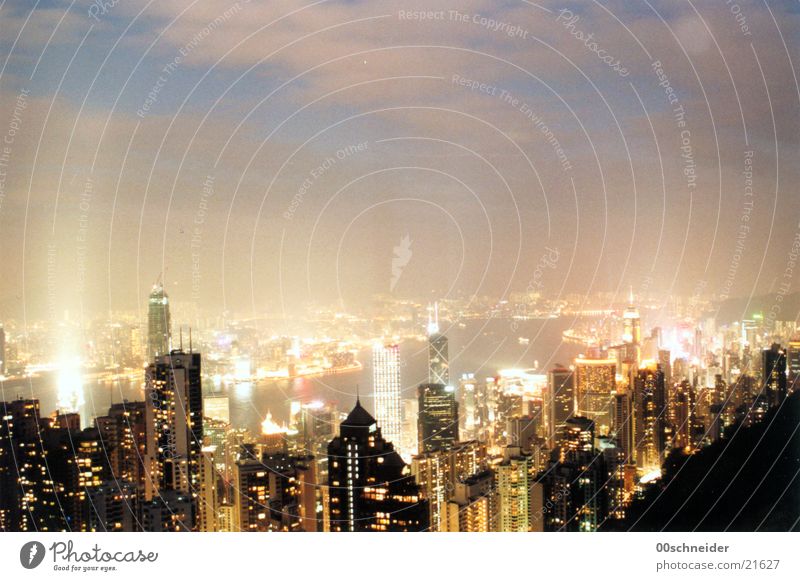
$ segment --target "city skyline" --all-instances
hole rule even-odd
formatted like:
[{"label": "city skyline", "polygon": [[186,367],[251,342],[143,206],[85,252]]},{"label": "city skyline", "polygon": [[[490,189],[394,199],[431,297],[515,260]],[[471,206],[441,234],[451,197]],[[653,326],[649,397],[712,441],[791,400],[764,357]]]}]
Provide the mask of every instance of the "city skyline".
[{"label": "city skyline", "polygon": [[[793,0],[412,1],[374,0],[166,0],[144,3],[109,0],[4,0],[0,10],[0,532],[188,532],[309,533],[539,533],[548,539],[570,533],[790,532],[800,530],[800,126],[800,3]],[[376,546],[354,539],[332,559],[279,549],[260,568],[284,576],[278,561],[329,576],[345,557],[359,569]],[[456,575],[474,560],[519,573],[519,547],[511,542],[487,558],[442,550],[432,561]],[[57,550],[28,540],[20,550],[21,567],[36,568],[45,549],[59,571]],[[406,551],[391,569],[409,578],[419,568]],[[626,559],[673,550],[658,539],[653,553],[631,542]],[[570,566],[580,542],[543,558]],[[198,559],[245,562],[222,550]],[[747,554],[764,570],[776,554]],[[615,559],[582,568],[597,575]]]}]

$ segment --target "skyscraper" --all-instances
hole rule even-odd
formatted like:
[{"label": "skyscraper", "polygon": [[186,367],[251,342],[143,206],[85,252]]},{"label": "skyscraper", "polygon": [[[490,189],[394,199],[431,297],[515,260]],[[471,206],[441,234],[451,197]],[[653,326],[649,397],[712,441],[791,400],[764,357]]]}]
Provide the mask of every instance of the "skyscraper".
[{"label": "skyscraper", "polygon": [[665,429],[668,416],[666,401],[664,373],[658,365],[654,363],[638,371],[634,379],[634,408],[636,452],[636,463],[639,468],[648,472],[660,470],[663,461],[666,444]]},{"label": "skyscraper", "polygon": [[340,435],[333,439],[328,446],[329,468],[328,482],[329,488],[329,512],[330,530],[335,532],[376,531],[422,531],[428,529],[428,507],[414,478],[392,444],[382,437],[381,430],[372,416],[358,402],[348,416],[340,425]]},{"label": "skyscraper", "polygon": [[582,358],[576,360],[576,376],[577,414],[595,421],[595,428],[599,434],[607,434],[611,424],[613,403],[613,394],[616,388],[616,361],[612,359],[590,359]]},{"label": "skyscraper", "polygon": [[429,340],[429,383],[438,383],[446,385],[450,385],[449,366],[448,343],[447,337],[440,332],[438,316],[438,304],[434,304],[433,313],[429,312],[427,329]]},{"label": "skyscraper", "polygon": [[164,289],[160,282],[154,285],[148,299],[148,362],[154,361],[156,357],[169,354],[171,333],[169,301],[168,297]]},{"label": "skyscraper", "polygon": [[9,402],[0,402],[0,412],[3,418],[0,422],[0,531],[55,531],[64,529],[64,516],[59,504],[53,480],[47,465],[47,449],[43,444],[39,400],[16,400]]},{"label": "skyscraper", "polygon": [[552,446],[555,442],[556,436],[562,432],[567,419],[575,415],[575,376],[574,371],[558,365],[549,372],[548,391],[550,421],[548,423],[550,432],[549,437]]},{"label": "skyscraper", "polygon": [[373,366],[375,413],[378,425],[380,425],[385,438],[394,444],[399,453],[402,445],[401,374],[400,347],[396,344],[385,344],[378,343],[373,346]]},{"label": "skyscraper", "polygon": [[641,330],[641,322],[639,312],[635,305],[633,291],[631,288],[629,296],[629,303],[623,314],[624,326],[624,332],[623,339],[626,343],[630,343],[639,346],[642,339]]},{"label": "skyscraper", "polygon": [[[147,432],[148,436],[146,464],[147,475],[145,495],[147,500],[163,495],[163,491],[174,491],[191,500],[196,499],[200,485],[200,468],[203,431],[201,375],[201,354],[176,350],[167,355],[160,355],[147,367],[145,375]],[[194,514],[190,522],[182,523],[186,528],[192,529],[194,525]]]},{"label": "skyscraper", "polygon": [[787,355],[788,379],[788,388],[789,392],[793,392],[800,387],[800,360],[800,339],[790,340]]},{"label": "skyscraper", "polygon": [[455,483],[451,500],[447,504],[446,517],[442,530],[449,532],[492,532],[496,528],[497,496],[495,492],[495,473],[490,470],[486,470]]},{"label": "skyscraper", "polygon": [[533,529],[535,514],[533,496],[535,491],[534,486],[535,467],[532,456],[525,454],[517,447],[505,447],[503,461],[496,466],[497,500],[497,531],[502,532],[529,532]]},{"label": "skyscraper", "polygon": [[421,453],[450,448],[459,438],[458,404],[455,397],[455,389],[451,386],[438,383],[420,385],[418,389],[419,408],[418,421],[419,446]]},{"label": "skyscraper", "polygon": [[607,510],[606,492],[603,486],[607,479],[603,456],[594,448],[595,432],[594,422],[585,417],[573,417],[566,422],[559,446],[553,455],[550,464],[543,474],[541,482],[544,490],[545,518],[544,529],[551,531],[584,532],[594,532],[606,516]]},{"label": "skyscraper", "polygon": [[771,408],[780,405],[787,394],[787,362],[786,353],[779,344],[774,344],[768,349],[762,351],[764,392],[766,395],[768,404]]},{"label": "skyscraper", "polygon": [[485,448],[476,441],[456,443],[452,448],[421,454],[413,457],[410,469],[429,504],[430,516],[430,530],[435,532],[446,530],[447,504],[456,483],[476,473],[485,466]]}]

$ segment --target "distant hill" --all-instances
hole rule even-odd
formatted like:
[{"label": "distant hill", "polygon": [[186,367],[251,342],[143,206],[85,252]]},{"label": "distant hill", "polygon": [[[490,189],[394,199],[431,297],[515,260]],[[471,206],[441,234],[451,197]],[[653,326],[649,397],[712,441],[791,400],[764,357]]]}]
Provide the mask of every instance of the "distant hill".
[{"label": "distant hill", "polygon": [[676,450],[667,460],[665,476],[659,484],[650,489],[643,499],[632,504],[626,521],[612,525],[613,530],[656,531],[800,531],[800,392],[796,392],[786,400],[781,408],[771,410],[760,424],[739,430],[733,440],[717,442],[690,457]]},{"label": "distant hill", "polygon": [[[757,296],[749,298],[733,298],[723,301],[719,306],[719,312],[716,318],[718,324],[731,323],[746,318],[750,318],[757,313],[761,313],[766,318],[776,303],[776,293]],[[800,292],[785,295],[779,304],[780,310],[777,314],[776,320],[783,321],[795,321],[800,313]]]}]

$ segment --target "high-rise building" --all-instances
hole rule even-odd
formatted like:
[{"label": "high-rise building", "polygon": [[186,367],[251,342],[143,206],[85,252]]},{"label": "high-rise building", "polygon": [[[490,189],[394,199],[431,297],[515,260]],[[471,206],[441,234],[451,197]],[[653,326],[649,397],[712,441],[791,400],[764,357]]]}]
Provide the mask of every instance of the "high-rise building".
[{"label": "high-rise building", "polygon": [[459,385],[460,389],[462,417],[462,437],[470,439],[477,439],[479,436],[479,430],[481,423],[481,419],[479,413],[478,393],[477,382],[473,373],[462,375]]},{"label": "high-rise building", "polygon": [[549,531],[588,532],[596,531],[604,519],[607,513],[606,491],[604,487],[607,477],[603,455],[595,450],[595,426],[592,420],[582,417],[574,417],[567,421],[558,447],[554,452],[549,466],[543,473],[541,480],[544,500],[544,529]]},{"label": "high-rise building", "polygon": [[536,471],[532,456],[524,453],[517,447],[508,446],[504,450],[503,461],[495,466],[497,491],[497,531],[502,532],[528,532],[533,530],[535,517],[534,486]]},{"label": "high-rise building", "polygon": [[449,366],[448,341],[446,336],[440,332],[438,316],[438,304],[434,304],[432,314],[430,310],[427,329],[429,341],[429,383],[440,383],[446,385],[450,385]]},{"label": "high-rise building", "polygon": [[373,346],[374,405],[376,419],[381,428],[385,438],[394,444],[400,454],[402,445],[401,374],[400,345],[396,344],[379,344]]},{"label": "high-rise building", "polygon": [[168,355],[170,351],[171,335],[169,300],[161,283],[157,283],[153,287],[148,299],[148,362],[152,362],[159,356]]},{"label": "high-rise building", "polygon": [[617,445],[624,455],[626,463],[635,464],[635,431],[634,404],[631,389],[615,393],[615,401],[612,435]]},{"label": "high-rise building", "polygon": [[48,449],[42,443],[42,424],[38,400],[17,400],[9,402],[0,402],[1,417],[0,428],[0,531],[53,531],[66,530],[63,514],[59,504],[56,487],[47,464]]},{"label": "high-rise building", "polygon": [[576,372],[577,415],[591,419],[595,422],[595,428],[600,435],[607,434],[611,426],[613,403],[613,395],[616,390],[616,361],[612,359],[592,359],[580,358],[575,361]]},{"label": "high-rise building", "polygon": [[795,339],[789,342],[787,353],[788,381],[788,389],[790,393],[800,388],[800,339]]},{"label": "high-rise building", "polygon": [[550,432],[549,436],[550,444],[554,446],[557,434],[563,431],[566,420],[575,415],[575,375],[573,370],[558,365],[549,372],[548,383],[548,397],[550,420],[548,424]]},{"label": "high-rise building", "polygon": [[428,528],[428,507],[414,478],[392,444],[382,437],[381,429],[374,418],[358,402],[340,426],[340,435],[333,439],[328,446],[329,467],[328,484],[328,527],[332,532],[379,531],[422,531]]},{"label": "high-rise building", "polygon": [[631,289],[629,296],[629,303],[623,314],[624,330],[623,341],[633,348],[628,351],[637,365],[641,359],[642,338],[640,314],[635,305],[633,290]]},{"label": "high-rise building", "polygon": [[666,386],[672,385],[672,371],[671,354],[670,350],[664,349],[660,349],[658,352],[658,362],[661,368],[664,373]]},{"label": "high-rise building", "polygon": [[456,483],[476,473],[486,465],[485,449],[476,441],[456,443],[452,448],[434,451],[414,456],[411,463],[411,471],[422,491],[424,497],[428,502],[430,514],[430,530],[435,532],[446,530],[447,508],[447,503],[455,487]]},{"label": "high-rise building", "polygon": [[434,384],[421,384],[418,389],[419,410],[418,415],[418,427],[419,449],[423,453],[450,448],[459,438],[458,404],[456,400],[454,386],[434,382]]},{"label": "high-rise building", "polygon": [[52,477],[64,522],[59,529],[68,531],[86,532],[91,530],[91,518],[92,506],[88,501],[92,492],[112,479],[107,453],[97,428],[88,428],[84,430],[75,430],[54,423],[43,431],[43,444],[47,451],[47,467]]},{"label": "high-rise building", "polygon": [[665,398],[665,384],[663,372],[657,364],[653,363],[639,370],[634,379],[634,408],[636,452],[636,463],[639,469],[649,472],[659,471],[663,462],[666,445],[666,429],[668,414]]},{"label": "high-rise building", "polygon": [[[146,469],[147,473],[145,497],[148,501],[168,491],[178,492],[181,497],[194,501],[200,489],[200,465],[202,458],[201,451],[203,440],[203,412],[201,378],[201,354],[176,350],[167,355],[158,355],[145,372],[147,441]],[[190,511],[191,520],[182,524],[190,530],[194,527],[194,514]]]},{"label": "high-rise building", "polygon": [[764,393],[766,394],[767,402],[770,407],[774,407],[780,405],[787,395],[787,362],[786,353],[779,344],[774,344],[768,349],[764,349],[762,353]]},{"label": "high-rise building", "polygon": [[497,496],[495,492],[495,473],[490,470],[485,470],[460,481],[456,481],[451,499],[447,503],[446,518],[443,523],[443,530],[449,532],[491,532],[495,530]]},{"label": "high-rise building", "polygon": [[139,493],[143,495],[146,485],[145,459],[147,452],[146,402],[131,402],[125,401],[111,406],[107,415],[98,417],[95,420],[103,445],[108,455],[112,475],[115,480],[128,482],[135,486]]},{"label": "high-rise building", "polygon": [[89,530],[103,532],[134,532],[140,530],[139,515],[139,494],[135,485],[129,482],[111,480],[89,491],[89,504],[92,508],[89,512]]}]

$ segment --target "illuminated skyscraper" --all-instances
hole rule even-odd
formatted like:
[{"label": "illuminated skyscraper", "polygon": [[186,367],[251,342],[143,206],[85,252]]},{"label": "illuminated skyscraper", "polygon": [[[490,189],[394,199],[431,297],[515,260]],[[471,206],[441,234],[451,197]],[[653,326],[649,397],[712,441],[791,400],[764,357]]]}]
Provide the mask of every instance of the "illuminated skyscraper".
[{"label": "illuminated skyscraper", "polygon": [[791,341],[790,340],[787,355],[788,377],[788,389],[790,393],[800,388],[800,339],[795,339]]},{"label": "illuminated skyscraper", "polygon": [[42,443],[42,431],[39,400],[16,400],[9,402],[0,402],[0,494],[0,531],[56,531],[65,529],[63,515],[60,509],[54,483],[47,466],[47,450]]},{"label": "illuminated skyscraper", "polygon": [[665,384],[663,371],[657,364],[653,363],[640,370],[636,375],[634,381],[636,463],[639,468],[647,472],[652,472],[660,470],[663,460],[666,446],[665,431],[668,415],[665,397]]},{"label": "illuminated skyscraper", "polygon": [[449,532],[491,532],[495,530],[495,526],[497,507],[497,496],[495,492],[495,474],[490,470],[486,470],[460,481],[456,482],[451,499],[447,504],[447,517],[443,523],[443,530]]},{"label": "illuminated skyscraper", "polygon": [[534,524],[534,497],[535,489],[534,485],[535,467],[532,457],[524,453],[517,447],[507,447],[504,451],[504,460],[496,466],[497,500],[497,531],[502,532],[530,532]]},{"label": "illuminated skyscraper", "polygon": [[451,448],[459,438],[458,404],[456,400],[454,387],[443,384],[423,384],[418,387],[419,410],[418,419],[419,448],[422,453]]},{"label": "illuminated skyscraper", "polygon": [[407,531],[422,531],[428,529],[428,507],[414,478],[392,444],[384,439],[374,418],[358,403],[340,425],[340,435],[332,440],[328,446],[329,466],[328,486],[329,526],[332,532]]},{"label": "illuminated skyscraper", "polygon": [[769,406],[774,407],[780,405],[787,395],[787,362],[786,353],[779,344],[774,344],[768,349],[763,350],[762,355],[763,366],[762,370],[763,374],[764,391]]},{"label": "illuminated skyscraper", "polygon": [[594,443],[595,437],[594,422],[585,417],[575,417],[567,420],[559,445],[541,479],[544,491],[544,529],[550,531],[583,532],[594,532],[606,516],[607,504],[604,486],[607,480],[603,455],[595,450]]},{"label": "illuminated skyscraper", "polygon": [[[200,488],[200,465],[202,458],[203,426],[201,376],[201,354],[174,350],[170,354],[158,356],[147,368],[145,376],[147,432],[148,436],[146,466],[148,472],[145,494],[147,500],[162,495],[164,491],[174,491],[191,500],[195,500]],[[192,520],[182,524],[190,530],[194,527],[194,515],[190,514]]]},{"label": "illuminated skyscraper", "polygon": [[624,323],[624,333],[623,340],[627,343],[631,343],[636,345],[640,345],[642,340],[641,331],[641,322],[639,312],[635,305],[633,290],[631,289],[629,296],[629,304],[623,315]]},{"label": "illuminated skyscraper", "polygon": [[477,388],[477,383],[474,374],[463,374],[460,383],[461,406],[462,412],[462,428],[463,432],[462,437],[469,439],[477,439],[479,435],[479,428],[481,424],[481,419],[479,413],[479,405],[477,399],[479,395]]},{"label": "illuminated skyscraper", "polygon": [[434,304],[433,311],[433,315],[429,310],[429,317],[427,330],[429,338],[429,383],[438,383],[446,385],[450,385],[449,366],[448,343],[447,337],[440,333],[438,314],[438,304]]},{"label": "illuminated skyscraper", "polygon": [[611,359],[576,359],[576,372],[577,414],[595,421],[595,428],[600,435],[608,434],[611,424],[613,404],[613,394],[616,389],[616,362]]},{"label": "illuminated skyscraper", "polygon": [[171,334],[169,300],[161,284],[157,283],[153,287],[148,300],[148,362],[154,361],[156,357],[169,354]]},{"label": "illuminated skyscraper", "polygon": [[447,504],[456,483],[476,473],[485,466],[485,449],[476,441],[458,443],[451,448],[426,453],[412,457],[411,470],[429,505],[430,515],[430,531],[446,531]]},{"label": "illuminated skyscraper", "polygon": [[548,424],[550,432],[549,437],[552,446],[557,436],[563,430],[566,420],[575,415],[575,376],[574,371],[560,366],[557,366],[549,372],[548,393],[550,420]]},{"label": "illuminated skyscraper", "polygon": [[627,464],[635,464],[635,443],[634,432],[635,428],[632,390],[626,390],[615,395],[614,402],[614,413],[612,435],[623,454]]},{"label": "illuminated skyscraper", "polygon": [[377,422],[386,439],[394,444],[400,454],[402,442],[401,375],[400,347],[396,344],[374,344],[373,349],[374,405]]},{"label": "illuminated skyscraper", "polygon": [[146,455],[147,445],[146,402],[126,402],[111,405],[107,415],[96,418],[95,422],[108,455],[112,473],[114,480],[130,482],[142,495],[145,489],[146,474],[144,460]]}]

